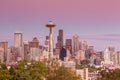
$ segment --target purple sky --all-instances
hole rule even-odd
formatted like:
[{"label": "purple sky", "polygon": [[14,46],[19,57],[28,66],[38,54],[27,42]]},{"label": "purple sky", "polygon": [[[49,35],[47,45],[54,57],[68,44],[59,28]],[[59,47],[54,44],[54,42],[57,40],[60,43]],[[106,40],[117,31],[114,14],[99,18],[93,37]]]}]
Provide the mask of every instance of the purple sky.
[{"label": "purple sky", "polygon": [[30,40],[35,36],[39,37],[40,40],[42,44],[42,42],[47,34],[48,34],[48,30],[45,26],[46,23],[50,20],[51,20],[56,23],[57,26],[56,27],[54,30],[54,37],[56,37],[58,29],[64,29],[65,33],[65,37],[69,37],[71,34],[71,36],[74,34],[79,34],[80,36],[80,40],[88,40],[89,44],[92,45],[96,46],[96,49],[101,50],[105,50],[103,49],[109,46],[114,46],[118,49],[116,50],[120,50],[120,0],[0,0],[0,40],[2,40],[6,39],[10,41],[11,40],[13,40],[13,36],[14,32],[18,31],[23,33],[24,35],[24,40]]}]

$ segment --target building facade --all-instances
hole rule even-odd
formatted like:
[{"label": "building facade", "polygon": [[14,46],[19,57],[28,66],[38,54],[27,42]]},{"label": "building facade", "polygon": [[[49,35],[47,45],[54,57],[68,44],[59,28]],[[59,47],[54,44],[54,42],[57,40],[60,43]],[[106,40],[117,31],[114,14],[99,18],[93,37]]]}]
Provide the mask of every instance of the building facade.
[{"label": "building facade", "polygon": [[22,47],[22,42],[23,38],[22,37],[22,33],[14,33],[14,46],[17,47]]},{"label": "building facade", "polygon": [[73,52],[77,52],[79,49],[79,37],[76,33],[74,36],[73,34]]}]

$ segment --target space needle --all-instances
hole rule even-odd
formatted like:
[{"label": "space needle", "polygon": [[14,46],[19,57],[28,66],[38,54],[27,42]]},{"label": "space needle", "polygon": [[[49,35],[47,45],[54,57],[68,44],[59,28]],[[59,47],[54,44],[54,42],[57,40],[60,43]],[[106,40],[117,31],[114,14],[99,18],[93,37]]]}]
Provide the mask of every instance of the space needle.
[{"label": "space needle", "polygon": [[49,21],[46,25],[47,28],[49,28],[49,58],[53,58],[53,43],[52,30],[56,25],[51,21]]}]

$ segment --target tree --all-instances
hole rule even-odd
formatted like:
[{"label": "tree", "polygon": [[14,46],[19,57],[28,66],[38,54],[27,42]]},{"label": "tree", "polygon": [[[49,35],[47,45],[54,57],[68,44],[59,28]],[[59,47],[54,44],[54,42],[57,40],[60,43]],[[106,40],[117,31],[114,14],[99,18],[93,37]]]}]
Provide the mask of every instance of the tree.
[{"label": "tree", "polygon": [[120,80],[120,69],[117,69],[113,70],[103,70],[100,72],[100,76],[102,77],[98,78],[98,80]]},{"label": "tree", "polygon": [[10,76],[8,70],[0,70],[0,80],[9,80],[10,78]]},{"label": "tree", "polygon": [[86,65],[82,65],[76,64],[76,69],[81,69],[88,68],[89,72],[94,72],[100,70],[100,68],[95,68],[94,66]]},{"label": "tree", "polygon": [[0,80],[9,80],[10,78],[9,71],[7,69],[6,65],[2,63],[0,63]]},{"label": "tree", "polygon": [[17,66],[16,68],[18,73],[20,73],[20,76],[26,80],[43,80],[45,78],[46,70],[47,70],[45,64],[43,62],[29,61],[31,62],[25,61],[20,61]]},{"label": "tree", "polygon": [[55,71],[51,70],[52,71],[48,73],[51,73],[47,76],[47,80],[80,80],[81,79],[79,75],[78,77],[72,70],[71,72],[71,69],[63,67],[62,65],[61,67],[60,67],[56,70]]},{"label": "tree", "polygon": [[19,74],[12,66],[9,70],[10,78],[9,80],[26,80],[20,76],[20,72]]},{"label": "tree", "polygon": [[12,67],[8,70],[6,66],[4,65],[6,64],[0,64],[0,80],[45,80],[43,79],[48,80],[80,80],[80,76],[78,76],[69,68],[63,67],[65,66],[60,66],[59,61],[57,59],[54,59],[50,60],[45,61],[47,62],[42,61],[44,62],[28,61],[23,61],[17,62],[19,63],[15,66],[10,66]]},{"label": "tree", "polygon": [[46,80],[80,80],[81,79],[79,75],[78,77],[70,68],[63,67],[65,66],[60,66],[58,60],[54,59],[50,60],[49,63],[50,65],[46,68],[48,68],[48,73],[46,77]]}]

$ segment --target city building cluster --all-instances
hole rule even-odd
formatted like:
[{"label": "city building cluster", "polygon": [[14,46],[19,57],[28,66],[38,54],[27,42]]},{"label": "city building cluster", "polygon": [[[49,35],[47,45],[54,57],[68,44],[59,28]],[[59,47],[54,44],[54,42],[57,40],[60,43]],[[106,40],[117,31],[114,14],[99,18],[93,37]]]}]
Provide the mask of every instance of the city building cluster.
[{"label": "city building cluster", "polygon": [[[99,52],[96,51],[94,46],[90,46],[88,43],[88,41],[80,41],[79,36],[80,35],[75,34],[73,35],[73,39],[64,39],[64,33],[63,29],[58,30],[57,42],[54,44],[53,44],[55,40],[53,40],[52,35],[52,28],[55,27],[55,24],[50,21],[46,26],[48,29],[49,27],[49,35],[47,36],[46,37],[44,45],[40,45],[39,43],[40,43],[37,37],[34,37],[33,40],[29,41],[23,41],[23,34],[21,33],[14,33],[14,46],[9,46],[7,41],[1,41],[0,44],[0,61],[6,64],[7,65],[12,65],[17,63],[18,61],[23,60],[31,60],[40,61],[46,59],[53,58],[58,59],[67,67],[75,68],[75,66],[76,64],[81,65],[88,65],[93,66],[97,68],[109,69],[113,69],[118,68],[120,67],[120,52],[115,51],[115,48],[113,47],[109,47],[103,51]],[[87,75],[88,71],[87,69],[83,70],[84,71],[78,70],[76,71],[78,74],[85,71],[85,70],[87,71],[86,73]],[[55,45],[54,47],[52,46]]]}]

